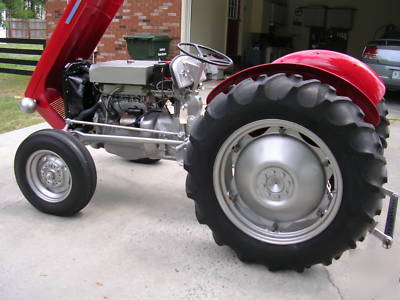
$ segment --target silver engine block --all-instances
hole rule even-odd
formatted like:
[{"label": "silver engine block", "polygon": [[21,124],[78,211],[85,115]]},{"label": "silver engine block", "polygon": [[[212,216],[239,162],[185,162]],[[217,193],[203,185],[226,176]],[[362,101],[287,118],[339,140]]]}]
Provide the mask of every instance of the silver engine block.
[{"label": "silver engine block", "polygon": [[[171,65],[171,71],[175,80],[173,85],[168,88],[164,88],[164,81],[154,85],[153,68],[157,62],[143,61],[114,61],[92,65],[90,69],[90,81],[95,83],[101,94],[100,99],[102,109],[97,110],[93,119],[96,124],[114,125],[109,127],[101,126],[94,126],[94,133],[102,135],[115,136],[123,136],[141,138],[177,140],[183,142],[190,132],[191,127],[203,110],[203,103],[196,90],[188,88],[194,81],[193,77],[186,75],[201,71],[199,62],[191,58],[185,57],[179,57]],[[138,143],[130,144],[105,142],[92,145],[96,147],[104,147],[106,151],[130,160],[136,160],[145,158],[156,159],[171,159],[176,160],[176,149],[174,145],[150,143]],[[121,128],[121,126],[159,131],[157,133],[153,132],[134,131]],[[197,84],[205,80],[205,76],[202,72]]]},{"label": "silver engine block", "polygon": [[[142,89],[135,86],[104,86],[101,100],[107,109],[96,113],[94,120],[95,122],[113,125],[117,125],[162,131],[178,133],[180,129],[179,119],[158,107],[159,100],[150,94],[146,95]],[[155,159],[168,158],[175,159],[175,148],[167,145],[147,144],[142,144],[138,143],[129,146],[115,143],[116,144],[102,144],[107,152],[123,157],[129,160],[136,160],[146,158]],[[96,126],[95,130],[98,134],[147,138],[165,138],[164,134],[159,134],[131,131],[119,128]],[[113,111],[115,116],[110,116],[109,111]],[[129,94],[126,92],[134,92],[137,94]],[[109,94],[110,89],[113,93]]]}]

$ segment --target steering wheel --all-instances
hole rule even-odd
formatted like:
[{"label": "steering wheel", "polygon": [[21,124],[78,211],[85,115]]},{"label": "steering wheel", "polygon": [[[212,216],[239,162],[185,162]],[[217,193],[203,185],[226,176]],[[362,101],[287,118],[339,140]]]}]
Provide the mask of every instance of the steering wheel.
[{"label": "steering wheel", "polygon": [[[182,42],[177,45],[178,49],[187,55],[202,62],[209,64],[218,66],[227,67],[232,66],[234,63],[231,58],[224,54],[216,50],[199,44],[187,42]],[[189,49],[193,48],[196,53],[194,54],[190,52],[184,48],[186,45]],[[208,55],[212,55],[214,58],[207,58],[203,50],[206,50]]]}]

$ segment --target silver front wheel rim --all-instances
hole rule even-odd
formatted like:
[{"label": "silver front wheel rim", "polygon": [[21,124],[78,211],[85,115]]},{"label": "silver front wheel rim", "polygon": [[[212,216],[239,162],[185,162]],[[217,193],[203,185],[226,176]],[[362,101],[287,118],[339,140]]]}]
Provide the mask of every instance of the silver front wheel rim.
[{"label": "silver front wheel rim", "polygon": [[66,199],[70,193],[72,186],[72,179],[70,171],[67,164],[65,162],[60,156],[53,152],[48,150],[40,150],[33,153],[29,158],[27,162],[26,169],[27,181],[33,192],[41,199],[50,203],[58,203]]},{"label": "silver front wheel rim", "polygon": [[339,166],[334,156],[326,144],[315,134],[306,128],[298,124],[284,120],[268,119],[253,122],[240,128],[230,135],[221,147],[216,157],[213,172],[213,180],[216,197],[222,209],[231,222],[242,231],[252,237],[261,241],[273,244],[282,245],[294,244],[306,241],[318,235],[331,224],[340,208],[343,190],[343,181]]}]

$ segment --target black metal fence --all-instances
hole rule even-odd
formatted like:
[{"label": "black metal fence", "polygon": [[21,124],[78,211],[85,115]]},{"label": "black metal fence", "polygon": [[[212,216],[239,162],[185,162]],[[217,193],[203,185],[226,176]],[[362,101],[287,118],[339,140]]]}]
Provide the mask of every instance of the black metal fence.
[{"label": "black metal fence", "polygon": [[[0,38],[0,43],[29,45],[43,45],[42,49],[32,49],[10,48],[3,47],[0,45],[0,54],[9,54],[13,55],[13,58],[0,58],[0,64],[20,65],[25,66],[36,66],[38,62],[37,60],[23,59],[25,55],[36,55],[41,56],[46,45],[46,40],[42,39],[30,39],[8,38]],[[17,68],[0,67],[0,73],[16,74],[21,75],[30,75],[34,74],[32,70],[24,70]]]}]

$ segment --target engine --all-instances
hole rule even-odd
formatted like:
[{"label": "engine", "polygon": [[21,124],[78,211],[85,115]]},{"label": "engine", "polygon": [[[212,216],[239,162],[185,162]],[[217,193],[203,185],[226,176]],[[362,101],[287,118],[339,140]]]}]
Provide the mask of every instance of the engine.
[{"label": "engine", "polygon": [[[174,90],[169,65],[153,61],[124,61],[120,60],[94,64],[82,61],[73,63],[67,66],[64,72],[64,98],[66,117],[72,119],[93,122],[93,126],[89,128],[85,126],[82,130],[90,131],[97,134],[143,138],[157,138],[162,139],[167,137],[163,132],[168,133],[168,139],[178,139],[187,134],[189,124],[194,117],[200,114],[202,107],[202,100],[196,95],[184,93],[178,88]],[[91,146],[98,147],[103,147],[109,152],[130,160],[145,159],[175,158],[175,148],[164,144],[137,143],[128,145],[115,143],[98,143]],[[159,131],[157,133],[151,132],[138,132],[126,128],[139,128]],[[189,121],[182,121],[182,110],[186,110],[186,115],[190,116]],[[188,80],[186,75],[178,84],[187,84]],[[104,126],[100,124],[106,124],[112,126]]]},{"label": "engine", "polygon": [[144,87],[140,87],[124,85],[119,86],[115,85],[100,85],[99,88],[101,94],[100,99],[103,109],[98,111],[96,115],[97,122],[122,125],[127,126],[138,126],[140,122],[140,118],[149,111],[160,109],[160,107],[157,107],[158,100],[160,104],[164,101],[161,99],[157,99],[144,89]]},{"label": "engine", "polygon": [[[123,123],[122,118],[127,115],[128,116],[136,116],[141,115],[145,112],[147,107],[146,102],[146,96],[140,95],[126,95],[118,93],[114,95],[105,95],[101,97],[101,101],[104,103],[108,110],[119,118],[120,118],[121,124]],[[131,125],[130,123],[126,125]]]}]

